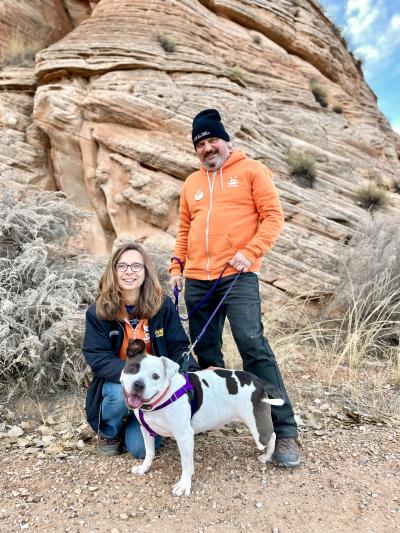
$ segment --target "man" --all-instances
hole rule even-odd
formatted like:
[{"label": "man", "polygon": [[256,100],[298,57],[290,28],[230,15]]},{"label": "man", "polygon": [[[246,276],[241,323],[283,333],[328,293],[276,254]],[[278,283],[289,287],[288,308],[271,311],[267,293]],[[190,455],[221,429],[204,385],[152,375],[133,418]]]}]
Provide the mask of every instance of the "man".
[{"label": "man", "polygon": [[[249,159],[241,151],[230,151],[230,138],[223,125],[219,112],[214,109],[205,109],[193,119],[192,139],[198,157],[202,165],[201,169],[188,177],[183,185],[180,202],[179,225],[174,254],[184,266],[185,284],[185,301],[189,313],[210,289],[223,270],[222,278],[204,304],[189,318],[189,326],[192,342],[197,338],[207,321],[239,271],[240,275],[215,316],[196,346],[195,351],[202,369],[210,366],[223,367],[222,342],[222,332],[226,315],[230,323],[232,333],[243,361],[243,368],[276,387],[285,401],[283,407],[272,407],[272,416],[277,439],[273,460],[281,466],[294,467],[300,464],[299,446],[297,442],[297,429],[292,407],[289,400],[273,353],[263,333],[260,308],[260,299],[257,273],[264,253],[271,248],[283,228],[283,214],[278,195],[269,169],[259,162]],[[182,290],[182,275],[179,262],[173,259],[170,268],[171,286]]]}]

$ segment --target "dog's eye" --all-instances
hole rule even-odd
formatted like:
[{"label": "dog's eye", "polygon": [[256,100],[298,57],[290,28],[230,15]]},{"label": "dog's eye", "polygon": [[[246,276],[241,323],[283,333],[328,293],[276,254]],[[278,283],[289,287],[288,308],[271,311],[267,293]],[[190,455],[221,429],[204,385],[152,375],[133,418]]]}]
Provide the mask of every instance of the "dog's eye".
[{"label": "dog's eye", "polygon": [[153,380],[157,380],[161,377],[157,374],[155,372],[152,376],[152,377]]}]

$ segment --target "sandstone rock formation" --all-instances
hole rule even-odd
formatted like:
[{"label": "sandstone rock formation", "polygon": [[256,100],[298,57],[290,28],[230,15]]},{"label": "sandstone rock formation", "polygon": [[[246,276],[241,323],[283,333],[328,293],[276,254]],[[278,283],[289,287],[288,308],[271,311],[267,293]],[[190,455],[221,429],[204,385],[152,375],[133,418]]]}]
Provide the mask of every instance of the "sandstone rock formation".
[{"label": "sandstone rock formation", "polygon": [[[267,257],[261,273],[262,289],[270,300],[284,301],[288,295],[319,298],[331,292],[336,282],[338,260],[344,247],[367,214],[357,203],[356,187],[373,181],[391,192],[387,212],[400,213],[400,140],[378,109],[375,96],[365,82],[359,65],[315,0],[279,0],[271,1],[229,0],[101,0],[98,4],[66,0],[65,4],[81,23],[62,39],[37,54],[35,73],[39,84],[34,97],[34,122],[45,133],[49,151],[49,165],[39,162],[48,172],[35,179],[42,184],[53,178],[55,186],[65,191],[74,203],[97,214],[90,246],[103,254],[114,237],[130,232],[158,251],[166,266],[174,240],[179,192],[182,181],[197,165],[190,138],[191,118],[205,107],[218,107],[235,145],[272,168],[287,218],[284,233]],[[305,188],[288,173],[287,154],[296,149],[315,158],[317,174],[313,188]],[[327,94],[328,107],[322,107],[313,96],[311,84],[318,83]],[[89,8],[94,8],[90,18],[85,18]]]}]

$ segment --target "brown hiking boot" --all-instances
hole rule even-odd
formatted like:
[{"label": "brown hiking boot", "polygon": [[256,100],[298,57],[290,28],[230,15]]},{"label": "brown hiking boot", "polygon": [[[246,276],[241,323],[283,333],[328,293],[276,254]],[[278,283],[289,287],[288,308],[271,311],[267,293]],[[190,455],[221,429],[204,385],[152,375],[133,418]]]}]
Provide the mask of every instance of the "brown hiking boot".
[{"label": "brown hiking boot", "polygon": [[276,463],[277,466],[288,467],[296,467],[300,465],[300,446],[296,438],[290,437],[285,438],[277,438],[274,453],[272,457],[272,461]]},{"label": "brown hiking boot", "polygon": [[111,438],[103,436],[98,433],[98,438],[97,447],[98,451],[103,455],[110,456],[116,456],[122,454],[122,443],[120,438]]}]

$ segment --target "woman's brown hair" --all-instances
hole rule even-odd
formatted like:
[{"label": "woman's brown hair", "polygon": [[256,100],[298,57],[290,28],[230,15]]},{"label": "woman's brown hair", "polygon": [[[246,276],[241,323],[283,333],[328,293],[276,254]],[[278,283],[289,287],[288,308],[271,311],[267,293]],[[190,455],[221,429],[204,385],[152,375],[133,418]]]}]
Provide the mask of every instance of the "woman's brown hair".
[{"label": "woman's brown hair", "polygon": [[133,242],[129,242],[118,247],[112,254],[109,260],[99,283],[98,294],[96,302],[96,313],[99,318],[110,320],[120,320],[124,318],[126,314],[122,292],[120,288],[117,275],[116,266],[122,254],[128,250],[134,250],[140,253],[143,257],[144,269],[144,281],[140,289],[139,299],[130,316],[141,319],[153,317],[157,313],[161,306],[162,302],[162,289],[153,263],[149,256],[141,246]]}]

